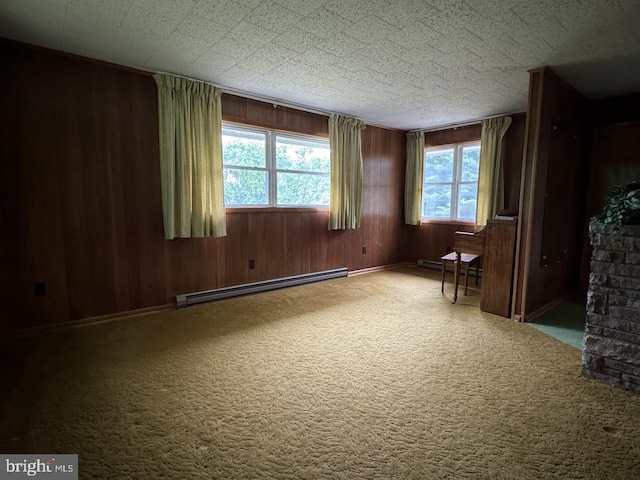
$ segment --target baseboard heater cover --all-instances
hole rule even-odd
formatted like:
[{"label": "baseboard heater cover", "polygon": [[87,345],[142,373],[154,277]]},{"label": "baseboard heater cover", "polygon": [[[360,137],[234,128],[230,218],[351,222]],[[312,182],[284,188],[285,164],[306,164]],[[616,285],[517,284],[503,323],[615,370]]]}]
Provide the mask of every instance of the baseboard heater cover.
[{"label": "baseboard heater cover", "polygon": [[348,269],[344,266],[343,268],[279,278],[275,279],[205,291],[186,294],[176,296],[177,307],[181,308],[196,304],[231,298],[250,294],[312,283],[336,278],[347,277]]},{"label": "baseboard heater cover", "polygon": [[426,268],[441,270],[441,262],[431,261],[421,259],[417,261],[418,266]]},{"label": "baseboard heater cover", "polygon": [[[416,264],[420,267],[441,270],[442,266],[442,262],[434,261],[419,259]],[[448,266],[444,269],[448,272],[454,272],[454,266]],[[479,273],[479,277],[482,278],[483,269],[480,267]]]}]

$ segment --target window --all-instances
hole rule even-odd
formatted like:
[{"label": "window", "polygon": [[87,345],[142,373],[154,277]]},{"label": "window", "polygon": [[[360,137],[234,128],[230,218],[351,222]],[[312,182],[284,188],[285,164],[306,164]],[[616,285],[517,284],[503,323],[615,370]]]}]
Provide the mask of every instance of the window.
[{"label": "window", "polygon": [[445,219],[469,221],[475,221],[476,211],[480,152],[480,143],[476,142],[425,148],[425,155],[422,214],[423,219]]},{"label": "window", "polygon": [[223,125],[222,136],[223,158],[224,194],[225,206],[328,206],[330,197],[330,165],[329,142],[326,138],[297,135],[262,129]]}]

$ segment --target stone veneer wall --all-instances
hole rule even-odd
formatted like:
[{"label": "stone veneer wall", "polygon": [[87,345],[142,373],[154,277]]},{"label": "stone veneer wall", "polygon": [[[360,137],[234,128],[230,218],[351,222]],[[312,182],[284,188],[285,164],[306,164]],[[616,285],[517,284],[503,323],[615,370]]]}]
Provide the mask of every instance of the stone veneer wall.
[{"label": "stone veneer wall", "polygon": [[606,227],[592,225],[590,230],[593,237],[593,249],[589,287],[587,297],[587,315],[583,342],[582,363],[582,372],[584,376],[640,393],[640,226],[626,226],[621,231],[621,236],[613,236]]}]

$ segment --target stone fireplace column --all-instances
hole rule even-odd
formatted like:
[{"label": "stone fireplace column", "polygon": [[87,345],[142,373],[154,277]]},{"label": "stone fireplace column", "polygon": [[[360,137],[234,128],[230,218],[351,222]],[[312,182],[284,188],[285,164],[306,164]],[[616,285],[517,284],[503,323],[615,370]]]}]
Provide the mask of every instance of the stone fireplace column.
[{"label": "stone fireplace column", "polygon": [[613,235],[610,228],[600,225],[590,225],[590,231],[593,237],[593,249],[589,287],[587,297],[587,315],[583,342],[582,363],[582,374],[587,377],[640,393],[640,226],[624,226],[619,235]]}]

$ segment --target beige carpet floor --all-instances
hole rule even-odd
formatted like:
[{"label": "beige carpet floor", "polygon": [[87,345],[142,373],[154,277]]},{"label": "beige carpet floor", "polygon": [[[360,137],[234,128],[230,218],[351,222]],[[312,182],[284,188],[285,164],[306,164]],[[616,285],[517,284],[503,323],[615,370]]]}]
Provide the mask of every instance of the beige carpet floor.
[{"label": "beige carpet floor", "polygon": [[474,290],[457,305],[451,305],[451,284],[442,296],[437,272],[407,267],[113,322],[2,342],[0,452],[79,453],[81,478],[102,479],[547,479],[640,479],[640,396],[580,377],[580,351],[527,326],[478,311],[478,292]]}]

